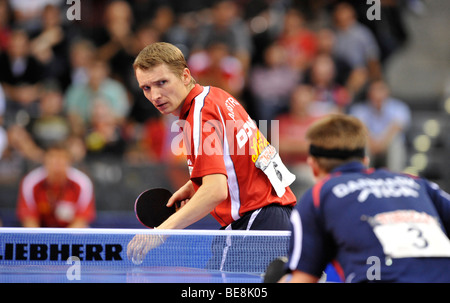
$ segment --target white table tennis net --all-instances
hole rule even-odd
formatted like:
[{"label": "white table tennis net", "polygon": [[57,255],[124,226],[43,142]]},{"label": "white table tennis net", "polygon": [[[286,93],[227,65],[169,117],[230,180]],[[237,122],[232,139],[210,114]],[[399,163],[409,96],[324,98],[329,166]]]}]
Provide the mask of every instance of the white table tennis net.
[{"label": "white table tennis net", "polygon": [[[270,262],[276,258],[287,254],[290,235],[289,231],[249,231],[175,230],[125,229],[65,229],[43,228],[0,228],[0,273],[19,268],[26,271],[34,271],[47,270],[51,271],[64,270],[76,260],[84,271],[97,271],[108,272],[121,271],[130,267],[164,272],[175,270],[193,270],[197,269],[213,271],[234,272],[263,273]],[[127,246],[136,234],[159,234],[167,236],[165,242],[148,253],[142,264],[138,265],[132,263],[127,257]]]}]

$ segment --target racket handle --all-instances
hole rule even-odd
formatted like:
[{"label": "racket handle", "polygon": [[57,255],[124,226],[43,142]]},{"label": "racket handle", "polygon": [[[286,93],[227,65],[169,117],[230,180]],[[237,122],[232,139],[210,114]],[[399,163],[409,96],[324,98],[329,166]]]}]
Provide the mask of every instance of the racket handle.
[{"label": "racket handle", "polygon": [[265,272],[264,277],[264,283],[277,283],[283,276],[289,272],[287,266],[288,258],[286,257],[279,257],[272,261],[268,266]]}]

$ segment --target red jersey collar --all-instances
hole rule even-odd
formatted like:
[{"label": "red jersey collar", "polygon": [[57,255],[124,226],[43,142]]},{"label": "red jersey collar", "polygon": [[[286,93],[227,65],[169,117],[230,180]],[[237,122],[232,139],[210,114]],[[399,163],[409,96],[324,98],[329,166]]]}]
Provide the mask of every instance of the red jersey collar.
[{"label": "red jersey collar", "polygon": [[190,109],[193,99],[203,92],[203,86],[196,84],[192,90],[190,91],[185,100],[182,106],[179,117],[182,119],[186,116]]}]

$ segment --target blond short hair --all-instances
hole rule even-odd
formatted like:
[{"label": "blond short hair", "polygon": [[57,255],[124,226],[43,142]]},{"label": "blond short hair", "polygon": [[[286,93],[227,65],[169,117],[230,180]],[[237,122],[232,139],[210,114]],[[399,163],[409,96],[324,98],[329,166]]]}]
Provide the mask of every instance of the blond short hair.
[{"label": "blond short hair", "polygon": [[[135,59],[133,66],[134,70],[140,69],[144,71],[154,68],[164,63],[176,76],[182,77],[184,69],[188,67],[186,60],[181,50],[177,47],[169,43],[163,42],[157,42],[149,45],[142,49],[138,55]],[[195,81],[192,77],[192,82],[195,83]]]},{"label": "blond short hair", "polygon": [[[315,122],[308,130],[306,134],[306,138],[312,146],[328,151],[332,154],[334,151],[352,154],[352,152],[365,149],[367,144],[367,130],[364,124],[358,119],[352,116],[341,114],[332,114]],[[364,156],[335,157],[330,156],[324,157],[311,155],[317,159],[317,161],[321,168],[328,172],[340,165],[346,162],[354,160],[363,160]]]}]

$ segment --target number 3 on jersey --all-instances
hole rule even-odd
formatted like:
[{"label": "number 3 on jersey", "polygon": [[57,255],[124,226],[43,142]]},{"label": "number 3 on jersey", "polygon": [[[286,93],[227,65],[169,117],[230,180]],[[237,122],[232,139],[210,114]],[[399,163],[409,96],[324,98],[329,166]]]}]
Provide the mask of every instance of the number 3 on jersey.
[{"label": "number 3 on jersey", "polygon": [[[371,219],[374,232],[381,244],[386,255],[395,258],[420,257],[450,257],[450,241],[444,233],[435,219],[424,213],[420,213],[413,211],[418,214],[413,218],[421,218],[421,220],[397,221],[381,222],[375,217]],[[427,220],[422,219],[426,216]]]}]

